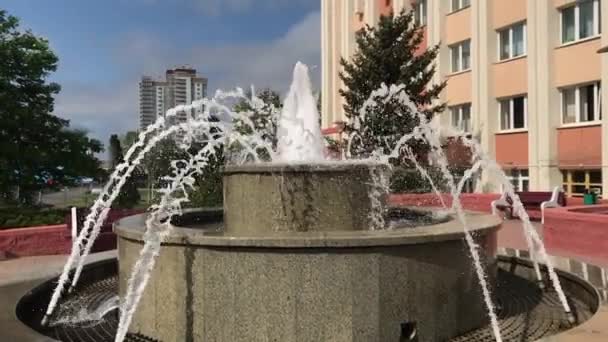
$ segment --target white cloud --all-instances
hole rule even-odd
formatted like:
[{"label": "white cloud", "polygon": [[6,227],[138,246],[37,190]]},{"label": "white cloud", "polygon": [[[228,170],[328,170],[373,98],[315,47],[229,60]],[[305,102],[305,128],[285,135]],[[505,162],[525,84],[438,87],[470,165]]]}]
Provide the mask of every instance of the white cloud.
[{"label": "white cloud", "polygon": [[[240,44],[204,45],[177,49],[176,44],[142,32],[133,32],[125,36],[121,43],[117,45],[115,53],[117,64],[121,70],[126,70],[122,79],[108,85],[63,84],[63,89],[57,99],[55,112],[64,117],[71,120],[74,127],[84,127],[90,130],[94,136],[105,142],[111,133],[121,133],[138,128],[139,110],[137,87],[141,75],[163,75],[165,69],[184,64],[194,67],[203,75],[209,78],[209,95],[216,89],[231,89],[236,86],[247,87],[253,84],[258,88],[270,87],[284,93],[288,89],[293,65],[299,60],[311,66],[313,85],[318,88],[320,71],[320,12],[313,12],[294,25],[281,37],[275,40]],[[230,6],[250,6],[253,0],[229,0]],[[199,0],[199,2],[209,2],[214,0]],[[269,3],[274,0],[262,0]]]},{"label": "white cloud", "polygon": [[71,127],[85,129],[91,132],[91,135],[106,144],[111,133],[120,133],[138,128],[139,113],[138,108],[138,82],[124,82],[124,83],[106,87],[97,85],[67,83],[62,85],[62,91],[56,99],[54,112],[60,116],[70,120]]},{"label": "white cloud", "polygon": [[279,9],[287,5],[293,6],[294,4],[299,5],[310,3],[310,0],[195,0],[196,4],[204,13],[212,15],[217,15],[223,12],[245,12],[254,8],[273,9]]},{"label": "white cloud", "polygon": [[[165,69],[180,65],[194,66],[201,74],[208,76],[211,89],[220,88],[232,88],[236,86],[246,86],[253,84],[281,89],[287,89],[293,65],[298,61],[317,66],[320,62],[320,12],[313,12],[294,25],[282,37],[270,41],[217,45],[202,45],[184,48],[141,32],[133,32],[127,35],[116,51],[116,56],[119,61],[127,65],[129,69],[136,70],[141,74],[162,75]],[[318,82],[318,67],[313,75],[314,82]]]},{"label": "white cloud", "polygon": [[284,36],[274,41],[263,43],[253,43],[245,45],[233,45],[214,47],[199,47],[192,51],[189,63],[193,65],[199,65],[202,73],[208,72],[222,75],[217,79],[210,79],[211,88],[230,88],[236,86],[246,86],[253,84],[261,87],[266,86],[283,91],[288,88],[293,66],[298,60],[318,68],[313,69],[313,80],[318,84],[320,56],[320,14],[316,12],[309,15],[299,23],[291,28]]},{"label": "white cloud", "polygon": [[[200,11],[205,15],[214,16],[227,13],[242,13],[254,10],[280,10],[288,6],[307,7],[311,7],[311,5],[316,5],[314,1],[310,0],[136,0],[145,5],[157,5],[162,2],[170,2],[175,5],[179,3],[185,3]],[[134,0],[121,0],[125,2]]]}]

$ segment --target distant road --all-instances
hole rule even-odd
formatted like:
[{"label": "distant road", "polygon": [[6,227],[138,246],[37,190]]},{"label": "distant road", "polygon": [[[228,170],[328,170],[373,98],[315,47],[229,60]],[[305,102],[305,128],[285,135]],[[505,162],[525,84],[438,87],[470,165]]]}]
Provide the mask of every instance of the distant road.
[{"label": "distant road", "polygon": [[82,197],[88,189],[87,187],[74,187],[72,188],[68,188],[67,191],[59,191],[51,193],[43,194],[42,197],[42,201],[43,203],[55,206],[63,206],[67,203]]}]

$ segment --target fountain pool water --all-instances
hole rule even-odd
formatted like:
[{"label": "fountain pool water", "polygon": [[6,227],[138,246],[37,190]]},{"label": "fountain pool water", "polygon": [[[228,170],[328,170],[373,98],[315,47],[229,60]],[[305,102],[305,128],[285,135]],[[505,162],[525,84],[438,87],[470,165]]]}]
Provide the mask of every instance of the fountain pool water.
[{"label": "fountain pool water", "polygon": [[[253,112],[233,112],[228,102],[245,99],[242,91],[225,93],[170,110],[169,117],[182,110],[202,108],[203,113],[185,123],[166,127],[163,118],[140,134],[139,141],[127,152],[125,163],[117,167],[86,220],[50,300],[43,323],[61,323],[55,309],[70,284],[75,291],[86,257],[110,206],[128,176],[156,143],[181,131],[183,148],[188,148],[193,140],[201,140],[203,148],[187,159],[174,162],[159,202],[149,213],[121,221],[115,228],[119,238],[119,280],[120,308],[114,341],[122,342],[131,331],[164,341],[406,341],[414,335],[420,341],[448,340],[488,325],[495,341],[501,341],[500,318],[493,295],[497,288],[496,231],[502,223],[497,217],[463,212],[459,198],[463,183],[454,181],[441,148],[439,130],[420,115],[420,125],[410,134],[403,136],[391,154],[364,160],[330,161],[323,159],[323,141],[306,66],[295,64],[294,80],[277,123],[277,147],[259,134],[245,134],[235,128],[237,122],[254,130]],[[453,206],[442,215],[411,208],[391,208],[388,202],[389,158],[413,156],[406,143],[412,139],[424,140],[433,148],[430,155],[443,171],[453,198]],[[190,188],[216,150],[237,141],[240,150],[252,163],[226,166],[224,174],[224,209],[182,212],[182,204],[188,201]],[[398,99],[414,108],[402,86],[384,87],[373,93],[362,111],[383,101]],[[549,263],[547,270],[567,319],[571,311],[558,277]],[[462,136],[476,153],[468,177],[481,166],[494,167],[473,142]],[[531,232],[532,248],[546,258],[542,242]],[[262,104],[254,97],[248,100],[253,110],[262,110]],[[260,151],[271,158],[271,162],[261,162]],[[412,216],[420,220],[417,224],[411,222]],[[271,116],[279,114],[271,107]],[[70,269],[76,269],[70,281]],[[416,165],[425,177],[424,168]]]}]

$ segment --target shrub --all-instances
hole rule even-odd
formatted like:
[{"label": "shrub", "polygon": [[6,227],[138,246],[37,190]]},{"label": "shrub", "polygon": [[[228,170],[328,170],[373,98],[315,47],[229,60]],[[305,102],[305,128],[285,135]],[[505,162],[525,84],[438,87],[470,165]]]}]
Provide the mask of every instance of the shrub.
[{"label": "shrub", "polygon": [[[430,182],[415,169],[403,168],[398,167],[395,168],[391,179],[390,188],[392,193],[426,193],[433,192]],[[445,181],[440,171],[434,168],[426,167],[428,174],[439,191],[445,191]]]},{"label": "shrub", "polygon": [[69,213],[69,209],[54,209],[30,207],[15,207],[11,208],[6,208],[0,209],[0,229],[26,227],[59,224],[65,223],[65,216]]}]

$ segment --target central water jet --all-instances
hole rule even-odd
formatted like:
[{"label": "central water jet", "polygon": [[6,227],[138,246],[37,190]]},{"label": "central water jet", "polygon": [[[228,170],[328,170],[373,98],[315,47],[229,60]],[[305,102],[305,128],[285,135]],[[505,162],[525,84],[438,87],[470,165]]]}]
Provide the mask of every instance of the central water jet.
[{"label": "central water jet", "polygon": [[277,150],[280,161],[288,163],[317,162],[324,160],[324,148],[320,125],[319,114],[317,110],[316,101],[312,93],[310,80],[307,66],[299,62],[297,62],[294,68],[293,75],[293,81],[284,102],[283,109],[281,113],[277,135],[278,139]]}]

